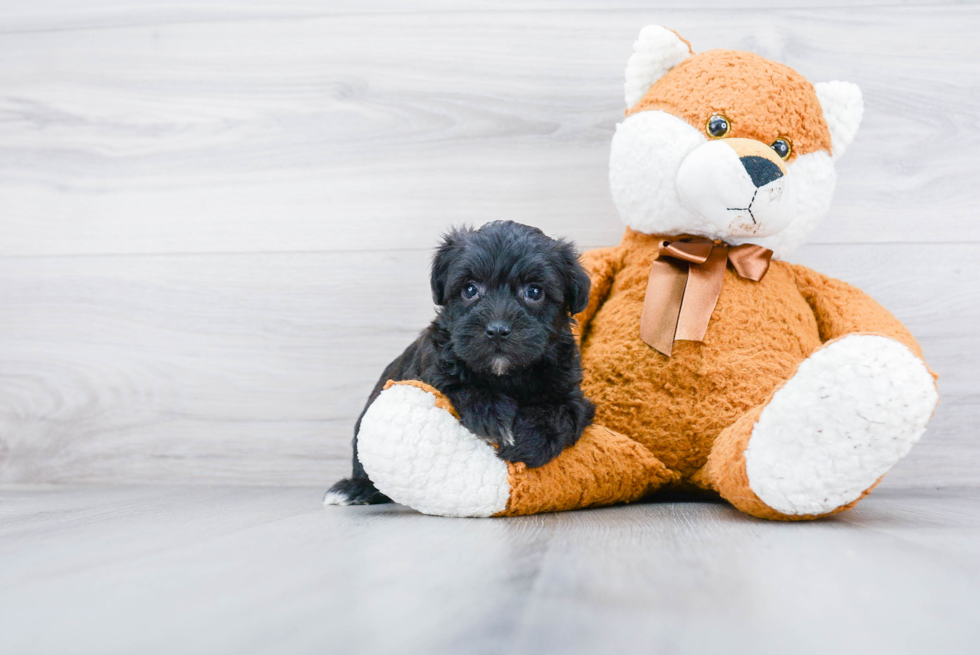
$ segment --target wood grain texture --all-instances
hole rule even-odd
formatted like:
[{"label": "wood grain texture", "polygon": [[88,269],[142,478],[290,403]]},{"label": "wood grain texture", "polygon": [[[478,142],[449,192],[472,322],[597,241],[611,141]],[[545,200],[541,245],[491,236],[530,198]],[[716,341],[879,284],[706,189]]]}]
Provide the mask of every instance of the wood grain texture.
[{"label": "wood grain texture", "polygon": [[353,422],[376,376],[432,316],[426,275],[429,250],[448,224],[512,217],[594,247],[618,242],[622,231],[606,187],[607,146],[622,109],[622,74],[639,27],[655,21],[675,27],[699,49],[741,47],[786,62],[815,80],[847,78],[863,86],[868,109],[859,139],[841,162],[838,194],[830,218],[796,259],[865,288],[910,325],[939,374],[944,399],[928,436],[889,477],[885,486],[978,485],[979,354],[980,200],[973,179],[980,83],[975,73],[980,6],[923,1],[885,7],[873,0],[838,6],[829,1],[657,3],[646,7],[586,0],[519,2],[311,2],[44,0],[0,4],[0,455],[0,482],[154,482],[322,485],[345,471]]},{"label": "wood grain texture", "polygon": [[[428,250],[354,253],[15,258],[0,259],[0,431],[0,482],[199,482],[321,485],[346,471],[353,423],[378,375],[434,316],[427,279]],[[886,485],[977,484],[980,447],[975,437],[980,364],[975,327],[980,320],[980,245],[806,246],[797,260],[865,288],[918,334],[932,367],[941,374],[943,400],[928,436],[886,480]]]},{"label": "wood grain texture", "polygon": [[116,487],[0,490],[0,651],[7,653],[193,654],[310,653],[560,653],[570,655],[604,653],[886,653],[973,654],[980,631],[975,615],[980,596],[980,494],[977,490],[883,490],[841,517],[808,524],[775,524],[748,518],[724,504],[670,502],[508,519],[446,519],[423,516],[399,507],[323,508],[312,489]]},{"label": "wood grain texture", "polygon": [[[622,81],[625,63],[639,28],[652,21],[668,24],[689,38],[698,51],[718,47],[749,49],[792,65],[814,80],[849,79],[864,87],[867,109],[861,135],[840,165],[841,182],[833,215],[814,238],[815,243],[954,242],[980,239],[972,157],[980,145],[973,110],[980,102],[978,6],[836,7],[805,9],[615,9],[573,8],[559,12],[522,10],[517,5],[460,11],[421,1],[410,10],[318,11],[307,5],[134,6],[115,2],[100,10],[60,12],[17,2],[0,17],[0,196],[3,200],[3,255],[348,250],[430,247],[429,234],[449,222],[512,218],[591,243],[616,241],[621,230],[606,186],[609,137],[623,112]],[[903,221],[924,217],[929,226],[908,231]]]},{"label": "wood grain texture", "polygon": [[[328,4],[307,0],[279,0],[272,4],[264,0],[211,0],[205,4],[191,0],[34,0],[30,2],[9,0],[0,7],[0,15],[9,29],[31,25],[34,29],[73,28],[80,26],[118,27],[121,19],[133,22],[141,18],[162,23],[165,16],[185,23],[204,18],[219,19],[247,18],[264,20],[279,16],[302,17],[359,13],[427,13],[452,11],[461,12],[501,10],[535,13],[551,10],[612,10],[635,9],[633,0],[429,0],[406,3],[395,0],[332,0]],[[769,10],[774,9],[840,7],[839,0],[654,0],[646,4],[648,9],[709,9],[728,8]],[[976,0],[855,0],[849,5],[874,7],[958,5],[977,4]]]}]

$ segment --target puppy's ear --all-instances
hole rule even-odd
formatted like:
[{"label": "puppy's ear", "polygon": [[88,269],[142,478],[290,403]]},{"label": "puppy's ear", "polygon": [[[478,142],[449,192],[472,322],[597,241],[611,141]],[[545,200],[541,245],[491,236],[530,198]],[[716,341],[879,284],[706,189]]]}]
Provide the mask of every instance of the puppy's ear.
[{"label": "puppy's ear", "polygon": [[559,240],[559,246],[564,265],[565,291],[565,298],[570,314],[575,315],[584,310],[588,306],[591,283],[590,279],[580,262],[578,252],[573,244],[563,240]]},{"label": "puppy's ear", "polygon": [[446,304],[446,287],[449,270],[463,248],[468,237],[474,230],[464,227],[462,228],[452,228],[443,238],[434,255],[431,268],[430,281],[433,299],[436,305],[442,306]]}]

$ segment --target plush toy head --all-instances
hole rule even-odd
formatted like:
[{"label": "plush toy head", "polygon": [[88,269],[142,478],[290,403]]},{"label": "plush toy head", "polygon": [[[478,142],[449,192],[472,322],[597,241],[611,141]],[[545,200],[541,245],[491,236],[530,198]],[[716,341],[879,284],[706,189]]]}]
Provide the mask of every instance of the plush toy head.
[{"label": "plush toy head", "polygon": [[693,55],[688,43],[672,31],[657,25],[642,29],[626,70],[627,117],[617,128],[611,149],[610,180],[614,200],[624,223],[637,232],[661,235],[694,234],[735,244],[754,243],[773,250],[777,257],[784,256],[803,243],[829,208],[835,181],[834,162],[853,141],[864,111],[859,87],[842,81],[812,84],[789,67],[746,52],[715,50]]}]

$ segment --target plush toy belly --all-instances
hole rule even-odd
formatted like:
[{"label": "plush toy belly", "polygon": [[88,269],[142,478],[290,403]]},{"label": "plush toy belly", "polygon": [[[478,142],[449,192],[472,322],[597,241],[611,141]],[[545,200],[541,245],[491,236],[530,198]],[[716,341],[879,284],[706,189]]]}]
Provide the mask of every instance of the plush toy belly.
[{"label": "plush toy belly", "polygon": [[746,281],[727,269],[723,288],[703,342],[677,341],[671,357],[663,356],[639,338],[640,317],[653,253],[638,253],[618,272],[607,299],[592,320],[581,347],[585,373],[583,390],[597,405],[596,422],[636,439],[671,469],[686,477],[704,465],[716,436],[751,408],[763,402],[773,389],[793,375],[800,363],[821,345],[815,317],[799,291],[787,265],[776,261],[761,282]]}]

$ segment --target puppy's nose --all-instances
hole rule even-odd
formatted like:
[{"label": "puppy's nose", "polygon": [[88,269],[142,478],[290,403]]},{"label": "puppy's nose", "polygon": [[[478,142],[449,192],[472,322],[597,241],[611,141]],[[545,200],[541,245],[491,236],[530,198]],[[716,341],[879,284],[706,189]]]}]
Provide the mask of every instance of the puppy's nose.
[{"label": "puppy's nose", "polygon": [[775,163],[763,157],[753,155],[740,157],[740,161],[754,184],[757,188],[761,187],[783,176],[783,173]]},{"label": "puppy's nose", "polygon": [[485,332],[488,337],[494,340],[501,340],[507,338],[511,331],[511,327],[509,324],[502,321],[494,321],[486,326]]}]

